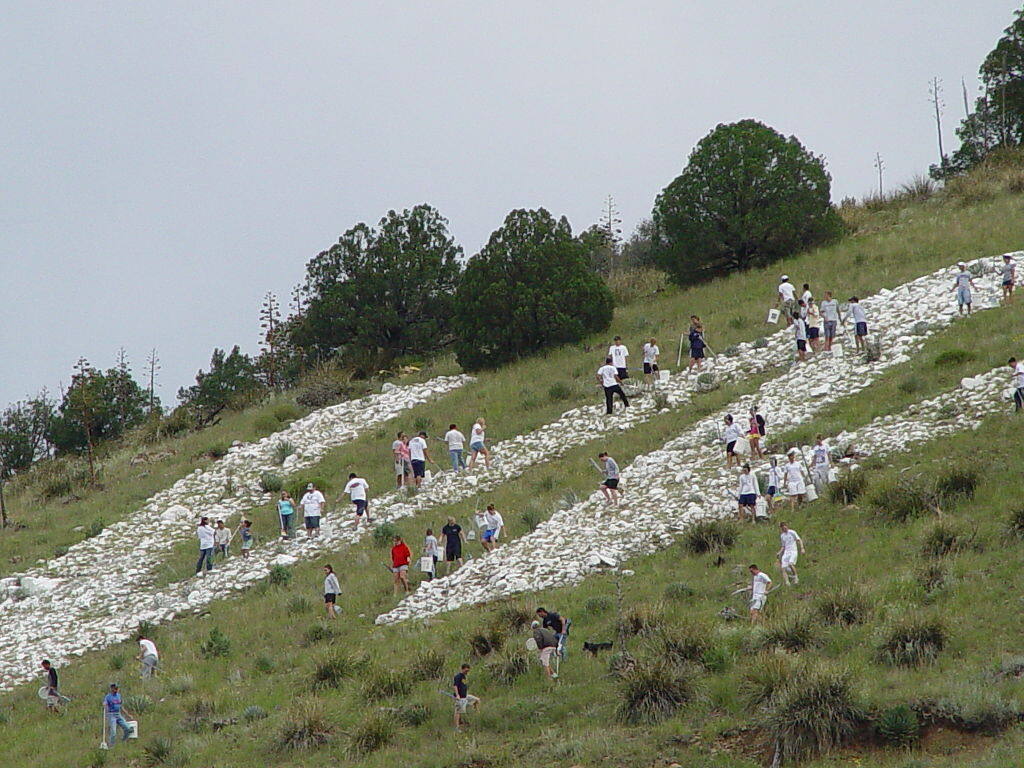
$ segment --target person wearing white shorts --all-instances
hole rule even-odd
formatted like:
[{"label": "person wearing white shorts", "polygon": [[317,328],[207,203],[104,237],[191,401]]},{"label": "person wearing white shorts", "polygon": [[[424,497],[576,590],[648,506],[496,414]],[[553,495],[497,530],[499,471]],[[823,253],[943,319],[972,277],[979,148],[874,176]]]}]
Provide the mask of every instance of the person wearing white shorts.
[{"label": "person wearing white shorts", "polygon": [[751,593],[751,597],[749,603],[750,619],[751,623],[756,623],[760,622],[763,609],[772,584],[770,577],[759,569],[757,565],[752,564],[748,567],[752,577],[751,585],[747,588]]},{"label": "person wearing white shorts", "polygon": [[806,493],[806,485],[804,476],[803,467],[796,462],[797,457],[796,448],[789,453],[788,462],[785,466],[784,470],[786,482],[786,492],[792,506],[804,501],[804,497]]},{"label": "person wearing white shorts", "polygon": [[789,528],[785,522],[780,522],[780,534],[781,546],[777,556],[783,575],[784,583],[788,586],[791,582],[795,585],[800,583],[796,568],[798,555],[805,552],[804,544],[797,532]]}]

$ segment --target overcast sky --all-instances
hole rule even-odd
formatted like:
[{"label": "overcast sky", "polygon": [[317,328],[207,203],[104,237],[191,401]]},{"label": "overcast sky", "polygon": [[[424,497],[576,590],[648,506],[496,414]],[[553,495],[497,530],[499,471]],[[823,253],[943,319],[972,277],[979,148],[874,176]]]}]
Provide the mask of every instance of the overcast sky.
[{"label": "overcast sky", "polygon": [[256,349],[260,298],[270,289],[286,300],[309,259],[358,221],[375,222],[389,209],[430,202],[445,215],[469,256],[513,208],[545,206],[580,230],[597,220],[606,194],[615,196],[627,232],[650,212],[655,195],[679,172],[695,143],[718,123],[757,117],[827,158],[835,199],[865,193],[875,185],[874,152],[883,154],[888,184],[904,181],[938,158],[927,81],[939,75],[947,89],[944,128],[947,151],[955,147],[953,129],[963,114],[960,80],[965,76],[973,99],[977,69],[1020,5],[1010,0],[733,1],[415,2],[35,2],[4,2],[0,45],[0,404],[64,382],[79,355],[105,368],[123,345],[140,375],[147,352],[155,346],[162,361],[159,392],[166,402],[207,363],[213,346]]}]

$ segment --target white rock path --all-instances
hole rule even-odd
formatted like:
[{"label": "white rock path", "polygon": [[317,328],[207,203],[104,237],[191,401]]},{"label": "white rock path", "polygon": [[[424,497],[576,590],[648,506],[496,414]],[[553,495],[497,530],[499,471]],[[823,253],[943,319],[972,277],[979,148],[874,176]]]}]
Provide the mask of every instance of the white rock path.
[{"label": "white rock path", "polygon": [[[670,545],[689,522],[708,517],[734,514],[735,470],[725,470],[721,447],[708,448],[708,437],[725,413],[745,413],[755,402],[768,417],[770,430],[780,432],[810,421],[826,407],[867,387],[892,366],[908,361],[934,327],[921,336],[906,334],[916,321],[927,320],[935,326],[946,326],[957,316],[948,291],[951,282],[948,271],[944,270],[917,281],[919,292],[890,294],[886,313],[868,314],[869,326],[886,330],[889,338],[880,361],[868,365],[853,357],[833,357],[797,367],[761,386],[759,392],[731,404],[711,420],[700,423],[656,451],[639,457],[622,472],[623,505],[614,509],[605,505],[599,492],[568,509],[557,511],[533,532],[486,555],[472,560],[452,575],[427,582],[376,621],[381,625],[429,615],[514,594],[576,583],[602,567]],[[938,432],[932,422],[937,405],[948,400],[942,397],[916,406],[926,414],[903,425],[896,417],[886,416],[856,434],[858,450],[879,451],[896,449],[906,442],[929,439]],[[950,431],[975,425],[981,415],[1003,406],[992,394],[1008,385],[1006,373],[997,371],[969,380],[958,394],[972,412],[943,426]],[[993,270],[1001,258],[981,260],[988,272],[976,281],[975,310],[997,306],[1000,288]],[[852,437],[844,433],[836,439],[842,441]]]}]

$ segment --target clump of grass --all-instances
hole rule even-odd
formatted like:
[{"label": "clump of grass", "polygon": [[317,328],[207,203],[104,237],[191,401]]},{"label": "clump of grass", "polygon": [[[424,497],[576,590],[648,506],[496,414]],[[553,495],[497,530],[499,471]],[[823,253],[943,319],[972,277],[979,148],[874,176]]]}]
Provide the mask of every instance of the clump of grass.
[{"label": "clump of grass", "polygon": [[155,766],[165,764],[171,757],[174,750],[174,744],[171,739],[164,737],[156,737],[144,745],[142,749],[144,762],[146,766]]},{"label": "clump of grass", "polygon": [[900,704],[889,708],[880,713],[875,724],[876,731],[881,739],[888,745],[901,748],[910,748],[918,741],[920,734],[920,723],[917,713],[906,704]]},{"label": "clump of grass", "polygon": [[794,657],[785,653],[768,651],[759,654],[748,668],[743,671],[739,681],[739,693],[740,701],[747,710],[752,712],[760,709],[791,680],[796,668],[796,661]]},{"label": "clump of grass", "polygon": [[253,662],[253,667],[256,672],[263,674],[268,674],[273,672],[276,667],[275,663],[272,658],[266,655],[258,655]]},{"label": "clump of grass", "polygon": [[810,614],[804,611],[795,611],[774,620],[767,625],[762,639],[763,647],[776,647],[789,652],[797,652],[805,650],[815,645],[818,640],[817,628]]},{"label": "clump of grass", "polygon": [[115,653],[111,655],[108,664],[111,671],[119,671],[124,668],[126,661],[126,657],[121,653]]},{"label": "clump of grass", "polygon": [[887,480],[876,487],[869,497],[869,503],[875,513],[891,522],[903,523],[929,511],[932,509],[932,494],[921,479],[900,478],[893,480]]},{"label": "clump of grass", "polygon": [[284,486],[284,482],[281,476],[272,472],[265,472],[260,475],[259,484],[262,491],[266,493],[279,493]]},{"label": "clump of grass", "polygon": [[921,549],[922,555],[926,557],[937,558],[943,557],[959,550],[962,543],[959,532],[953,525],[943,522],[938,522],[926,533],[922,541]]},{"label": "clump of grass", "polygon": [[870,614],[872,603],[868,596],[862,588],[851,585],[846,585],[835,587],[818,597],[815,603],[815,610],[822,621],[828,624],[847,627],[863,623]]},{"label": "clump of grass", "polygon": [[285,724],[279,732],[274,744],[280,751],[306,751],[318,748],[326,744],[330,740],[334,727],[326,715],[321,704],[315,700],[304,700],[293,706],[285,720]]},{"label": "clump of grass", "polygon": [[961,411],[960,406],[952,402],[948,402],[941,405],[937,411],[937,415],[939,419],[948,420],[953,419],[959,415]]},{"label": "clump of grass", "polygon": [[922,384],[919,379],[911,377],[903,380],[898,383],[897,386],[898,391],[905,394],[912,394],[921,390]]},{"label": "clump of grass", "polygon": [[700,662],[709,672],[716,673],[722,673],[731,667],[735,656],[731,648],[725,645],[712,645],[701,656]]},{"label": "clump of grass", "polygon": [[1012,537],[1020,539],[1024,539],[1024,506],[1011,511],[1007,519],[1006,526],[1007,533]]},{"label": "clump of grass", "polygon": [[[611,609],[614,603],[610,597],[601,595],[597,595],[588,598],[584,601],[583,608],[584,613],[594,616],[602,614]],[[1024,511],[1022,511],[1022,521],[1024,521]],[[1022,536],[1024,536],[1024,529],[1022,529]]]},{"label": "clump of grass", "polygon": [[715,519],[696,522],[687,530],[683,540],[685,548],[693,554],[701,554],[726,550],[733,546],[739,534],[737,526],[730,521]]},{"label": "clump of grass", "polygon": [[270,570],[268,576],[268,581],[271,585],[283,587],[288,585],[292,578],[292,573],[290,569],[282,565],[274,565]]},{"label": "clump of grass", "polygon": [[914,702],[913,707],[925,720],[944,721],[965,732],[989,735],[996,735],[1020,720],[1023,714],[1017,703],[1006,699],[996,690],[991,687],[972,686],[963,689],[955,695],[946,697],[936,702]]},{"label": "clump of grass", "polygon": [[217,441],[206,448],[205,454],[211,458],[216,459],[223,458],[229,452],[230,444],[226,441]]},{"label": "clump of grass", "polygon": [[243,710],[242,715],[243,720],[248,723],[252,723],[267,718],[268,714],[264,708],[258,705],[249,705]]},{"label": "clump of grass", "polygon": [[866,472],[858,470],[840,474],[837,481],[829,485],[829,493],[830,499],[833,503],[850,504],[863,495],[867,489],[868,477]]},{"label": "clump of grass", "polygon": [[760,338],[755,339],[752,345],[754,349],[764,349],[768,347],[769,343],[767,339],[763,337],[758,337]]},{"label": "clump of grass", "polygon": [[325,624],[314,624],[307,628],[303,635],[302,642],[306,647],[311,646],[334,639],[335,634],[334,629]]},{"label": "clump of grass", "polygon": [[386,667],[374,667],[366,673],[361,690],[365,699],[372,701],[378,701],[383,699],[408,696],[412,687],[412,679],[403,671]]},{"label": "clump of grass", "polygon": [[653,724],[672,716],[682,707],[705,696],[702,681],[697,671],[691,667],[684,667],[659,659],[638,662],[628,671],[621,675],[617,693],[618,703],[616,714],[618,721],[628,724]]},{"label": "clump of grass", "polygon": [[371,713],[358,722],[349,735],[350,741],[349,745],[350,751],[356,755],[365,755],[379,750],[389,745],[395,737],[396,729],[394,722],[389,718],[380,713]]},{"label": "clump of grass", "polygon": [[137,641],[142,638],[152,638],[156,635],[157,629],[157,625],[148,620],[141,620],[136,628],[134,635],[134,639]]},{"label": "clump of grass", "polygon": [[434,649],[428,648],[418,652],[414,658],[410,670],[415,679],[425,681],[438,679],[443,675],[446,663],[445,655]]},{"label": "clump of grass", "polygon": [[135,694],[124,697],[124,705],[127,710],[133,714],[141,714],[147,711],[151,707],[153,702],[151,698],[144,694]]},{"label": "clump of grass", "polygon": [[896,619],[882,631],[877,646],[877,656],[881,662],[894,666],[913,667],[934,663],[948,643],[948,632],[944,624],[936,618],[916,614],[912,614]]},{"label": "clump of grass", "polygon": [[655,391],[652,400],[655,411],[660,411],[668,409],[671,404],[668,396],[665,392],[659,391]]},{"label": "clump of grass", "polygon": [[511,685],[529,669],[529,658],[525,651],[518,649],[507,649],[497,654],[487,663],[486,669],[492,679],[504,685]]},{"label": "clump of grass", "polygon": [[[287,440],[280,440],[274,444],[273,451],[273,456],[274,460],[278,465],[282,465],[288,457],[296,453],[296,448],[294,444]],[[275,431],[277,427],[275,421],[275,428],[270,431]]]},{"label": "clump of grass", "polygon": [[536,617],[534,609],[525,603],[517,601],[511,601],[502,604],[495,613],[495,626],[514,632],[527,628]]},{"label": "clump of grass", "polygon": [[262,436],[269,435],[279,430],[281,425],[278,420],[271,415],[267,414],[256,417],[253,423],[253,427],[256,433]]},{"label": "clump of grass", "polygon": [[962,499],[969,499],[973,497],[977,487],[980,483],[981,477],[977,471],[967,468],[949,468],[942,472],[935,481],[935,491],[945,501],[956,501]]},{"label": "clump of grass", "polygon": [[502,648],[505,638],[504,634],[499,628],[491,626],[482,628],[470,636],[469,641],[470,649],[472,654],[477,657],[483,657]]},{"label": "clump of grass", "polygon": [[179,695],[193,690],[195,686],[194,676],[186,674],[171,678],[167,681],[167,689],[170,694],[175,695]]},{"label": "clump of grass", "polygon": [[932,561],[926,563],[916,571],[915,576],[917,582],[929,596],[946,586],[949,575],[947,566],[943,562]]},{"label": "clump of grass", "polygon": [[223,657],[229,655],[231,650],[231,644],[229,638],[217,627],[213,627],[206,639],[200,646],[200,654],[207,658],[212,658]]},{"label": "clump of grass", "polygon": [[655,633],[666,625],[666,619],[662,605],[638,604],[629,608],[621,618],[619,622],[619,632],[625,636],[648,635]]},{"label": "clump of grass", "polygon": [[403,725],[410,727],[417,727],[428,720],[430,712],[428,708],[422,704],[407,704],[397,708],[394,714],[396,719]]},{"label": "clump of grass", "polygon": [[275,406],[272,411],[272,415],[277,421],[282,423],[292,421],[302,416],[302,410],[295,405],[288,403],[282,403]]},{"label": "clump of grass", "polygon": [[792,764],[829,751],[842,745],[854,734],[865,716],[854,692],[849,671],[825,666],[812,666],[800,669],[769,699],[760,723],[776,744],[782,764]]},{"label": "clump of grass", "polygon": [[312,604],[310,600],[304,596],[300,595],[289,597],[286,607],[286,612],[290,615],[299,615],[307,613],[312,609]]},{"label": "clump of grass", "polygon": [[100,535],[105,530],[105,522],[103,518],[97,518],[88,525],[84,534],[84,538],[87,539],[93,538]]},{"label": "clump of grass", "polygon": [[570,398],[572,394],[572,390],[569,385],[563,382],[556,382],[549,387],[548,392],[549,399],[553,402],[557,402],[566,400]]},{"label": "clump of grass", "polygon": [[372,540],[377,547],[382,547],[391,546],[394,537],[399,534],[397,527],[391,523],[384,522],[377,525],[374,529],[372,535]]},{"label": "clump of grass", "polygon": [[532,532],[544,521],[543,515],[537,510],[533,508],[527,508],[520,514],[519,518],[520,522],[527,531]]},{"label": "clump of grass", "polygon": [[318,690],[341,687],[342,682],[353,677],[362,666],[361,662],[352,655],[339,651],[335,651],[316,662],[313,674],[313,689]]},{"label": "clump of grass", "polygon": [[708,639],[710,632],[707,627],[691,623],[683,623],[662,628],[652,635],[653,655],[676,664],[699,663],[710,648],[710,643]]},{"label": "clump of grass", "polygon": [[685,583],[681,582],[675,582],[667,585],[664,589],[663,594],[666,599],[683,601],[691,597],[695,594],[695,590]]},{"label": "clump of grass", "polygon": [[936,367],[944,367],[957,366],[974,360],[975,356],[973,352],[960,348],[953,348],[940,353],[934,358],[933,363]]}]

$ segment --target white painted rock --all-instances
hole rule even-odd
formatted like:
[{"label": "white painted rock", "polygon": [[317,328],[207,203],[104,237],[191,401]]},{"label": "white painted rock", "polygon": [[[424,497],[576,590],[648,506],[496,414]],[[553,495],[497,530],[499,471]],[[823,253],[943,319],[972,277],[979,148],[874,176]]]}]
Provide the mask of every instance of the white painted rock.
[{"label": "white painted rock", "polygon": [[20,585],[23,592],[26,596],[33,596],[43,594],[52,590],[59,586],[60,582],[54,579],[42,577],[37,577],[23,576],[20,581]]}]

